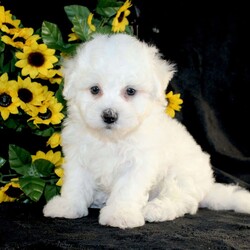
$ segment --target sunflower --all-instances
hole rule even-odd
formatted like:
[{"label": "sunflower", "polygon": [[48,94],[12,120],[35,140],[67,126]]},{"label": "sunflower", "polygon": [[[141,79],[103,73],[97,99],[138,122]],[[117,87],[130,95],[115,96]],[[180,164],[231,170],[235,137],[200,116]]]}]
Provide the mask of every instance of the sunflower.
[{"label": "sunflower", "polygon": [[181,107],[180,105],[184,102],[183,101],[180,97],[180,94],[173,94],[173,91],[170,91],[170,92],[165,95],[167,96],[165,96],[168,102],[167,109],[166,107],[166,112],[169,116],[173,118],[175,115],[175,111],[180,111]]},{"label": "sunflower", "polygon": [[33,35],[34,31],[33,28],[16,28],[14,29],[10,29],[9,34],[12,36],[7,35],[3,35],[1,38],[1,40],[5,43],[17,48],[22,49],[26,44],[26,46],[30,46],[32,43],[37,41],[41,37],[38,35]]},{"label": "sunflower", "polygon": [[59,178],[59,179],[56,184],[58,186],[62,186],[63,182],[63,178],[64,172],[63,168],[59,167],[57,169],[56,167],[54,171],[55,173]]},{"label": "sunflower", "polygon": [[33,116],[27,121],[34,121],[32,122],[36,125],[41,124],[49,125],[50,123],[54,125],[56,124],[60,124],[64,117],[64,114],[62,113],[61,112],[63,108],[63,105],[59,102],[58,102],[56,97],[52,96],[53,92],[49,91],[48,90],[47,96],[48,97],[44,100],[42,108],[46,107],[46,111],[42,111],[42,110],[37,114],[35,115],[34,113]]},{"label": "sunflower", "polygon": [[[87,21],[87,23],[91,32],[95,32],[96,31],[96,27],[92,24],[93,15],[91,12],[88,16]],[[71,28],[72,33],[71,33],[67,36],[69,37],[68,40],[70,42],[75,41],[79,41],[80,39],[80,38],[75,32],[74,28]]]},{"label": "sunflower", "polygon": [[91,12],[88,17],[87,22],[91,31],[95,32],[96,30],[96,28],[92,23],[93,14]]},{"label": "sunflower", "polygon": [[17,19],[13,19],[11,14],[10,11],[5,11],[5,8],[2,6],[0,6],[0,30],[1,30],[6,33],[9,33],[10,29],[14,28],[18,28],[21,22],[21,21]]},{"label": "sunflower", "polygon": [[55,148],[61,145],[61,134],[57,132],[53,133],[52,135],[48,140],[46,144],[46,145],[52,147],[50,148]]},{"label": "sunflower", "polygon": [[44,80],[48,80],[49,82],[53,84],[55,83],[60,84],[62,82],[63,76],[61,69],[57,69],[53,68],[53,69],[48,70],[48,74],[49,75],[45,76],[41,74],[38,75],[39,78]]},{"label": "sunflower", "polygon": [[49,74],[52,73],[53,75],[53,77],[49,77],[49,79],[48,79],[52,85],[53,84],[55,83],[60,84],[62,82],[63,78],[63,74],[61,70],[59,69],[50,69],[52,70],[48,70],[50,71]]},{"label": "sunflower", "polygon": [[2,187],[0,187],[0,203],[5,202],[12,202],[16,200],[20,195],[23,192],[20,190],[20,186],[19,183],[15,181],[12,181],[8,183],[4,186]]},{"label": "sunflower", "polygon": [[59,167],[61,166],[63,162],[63,158],[60,151],[54,152],[51,150],[46,153],[45,153],[42,151],[38,151],[37,150],[36,155],[32,155],[32,160],[33,162],[38,159],[44,159],[50,161],[53,165],[54,163],[55,167]]},{"label": "sunflower", "polygon": [[35,112],[31,112],[29,115],[33,117],[38,115],[38,113],[43,113],[47,112],[47,107],[49,106],[49,102],[52,97],[54,96],[54,92],[50,91],[48,88],[48,86],[43,86],[44,90],[44,99],[40,106],[37,106],[37,110]]},{"label": "sunflower", "polygon": [[33,162],[38,159],[44,159],[50,161],[53,165],[54,163],[55,167],[54,171],[57,176],[60,177],[56,184],[58,186],[62,186],[63,169],[61,167],[62,163],[63,165],[64,160],[62,156],[60,151],[54,152],[51,150],[46,153],[45,153],[41,151],[37,151],[36,154],[31,156]]},{"label": "sunflower", "polygon": [[67,36],[69,37],[68,40],[70,42],[75,41],[79,41],[80,40],[79,36],[75,33],[74,28],[71,28],[72,33],[71,33]]},{"label": "sunflower", "polygon": [[5,120],[9,118],[10,113],[13,114],[18,114],[19,111],[18,108],[20,104],[17,94],[17,85],[15,81],[8,81],[8,75],[9,74],[5,73],[0,77],[0,113],[3,119]]},{"label": "sunflower", "polygon": [[52,68],[53,68],[53,64],[57,62],[58,58],[53,54],[55,54],[55,50],[54,49],[50,49],[44,44],[39,44],[35,42],[28,46],[24,46],[23,48],[23,52],[16,52],[16,57],[21,60],[16,62],[15,66],[23,69],[22,70],[21,72],[23,76],[30,75],[31,78],[35,78],[40,73],[43,75],[47,76],[48,74],[48,70]]},{"label": "sunflower", "polygon": [[119,9],[114,19],[113,18],[112,27],[112,31],[115,32],[124,32],[126,27],[129,23],[127,18],[126,17],[130,14],[130,10],[127,9],[132,6],[131,1],[127,0]]},{"label": "sunflower", "polygon": [[48,88],[43,86],[39,83],[35,82],[31,82],[31,81],[30,77],[25,78],[24,80],[20,77],[18,75],[18,84],[17,91],[18,97],[20,101],[20,107],[28,114],[33,114],[33,115],[38,113],[38,107],[42,105],[42,103],[45,99],[45,97],[44,93],[47,89]]}]

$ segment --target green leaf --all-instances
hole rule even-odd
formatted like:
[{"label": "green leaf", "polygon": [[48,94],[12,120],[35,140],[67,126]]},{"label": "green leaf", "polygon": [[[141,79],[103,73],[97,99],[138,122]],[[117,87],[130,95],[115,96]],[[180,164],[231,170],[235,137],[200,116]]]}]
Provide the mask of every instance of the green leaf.
[{"label": "green leaf", "polygon": [[84,42],[88,40],[91,36],[90,34],[91,32],[86,20],[85,20],[80,17],[76,16],[72,21],[72,22],[74,26],[74,30],[78,37]]},{"label": "green leaf", "polygon": [[56,24],[45,21],[42,24],[42,29],[41,34],[43,41],[49,48],[53,49],[58,50],[65,53],[66,54],[71,54],[75,51],[76,47],[76,44],[68,44],[64,43],[63,38],[61,32]]},{"label": "green leaf", "polygon": [[73,55],[74,55],[75,52],[78,45],[79,44],[74,43],[76,44],[65,44],[63,48],[61,48],[61,51],[66,54],[70,56]]},{"label": "green leaf", "polygon": [[17,59],[15,55],[15,53],[13,50],[12,54],[12,58],[10,62],[10,72],[16,72],[16,66],[15,65],[17,61]]},{"label": "green leaf", "polygon": [[40,199],[43,193],[45,185],[45,181],[41,179],[36,177],[26,176],[27,177],[23,177],[19,178],[19,183],[22,190],[25,194],[27,196],[32,200],[36,202]]},{"label": "green leaf", "polygon": [[25,174],[25,176],[37,177],[41,177],[40,176],[37,170],[32,163],[31,166],[30,166]]},{"label": "green leaf", "polygon": [[34,133],[35,134],[39,136],[46,137],[50,137],[54,132],[54,128],[50,127],[48,129],[40,130],[35,130]]},{"label": "green leaf", "polygon": [[108,25],[105,26],[97,27],[96,32],[105,34],[109,34],[113,33],[112,30],[112,26],[106,26]]},{"label": "green leaf", "polygon": [[57,50],[61,50],[61,49],[64,45],[64,44],[61,32],[56,24],[45,21],[42,24],[42,28],[41,35],[44,43],[50,48],[56,49]]},{"label": "green leaf", "polygon": [[49,161],[45,159],[38,159],[34,161],[28,169],[26,175],[26,176],[37,177],[48,177],[54,171],[51,171],[55,168],[54,164]]},{"label": "green leaf", "polygon": [[[0,53],[4,52],[5,48],[5,43],[1,41],[3,40],[0,40],[0,41]],[[0,35],[2,36],[1,32]]]},{"label": "green leaf", "polygon": [[67,15],[69,19],[72,23],[73,25],[74,31],[82,41],[85,41],[89,39],[90,37],[90,29],[87,22],[88,17],[90,13],[89,9],[87,7],[78,5],[71,5],[69,6],[65,6],[64,8]]},{"label": "green leaf", "polygon": [[47,202],[52,198],[55,196],[60,194],[60,191],[61,187],[54,185],[49,185],[49,184],[45,186],[44,195]]},{"label": "green leaf", "polygon": [[134,35],[135,34],[134,30],[132,26],[126,26],[125,31],[127,34]]},{"label": "green leaf", "polygon": [[[3,43],[0,39],[0,72],[1,74],[5,72],[2,70],[4,65],[5,53],[4,54],[5,47],[5,43]],[[0,36],[2,36],[2,33],[0,33]]]},{"label": "green leaf", "polygon": [[54,167],[55,168],[54,164],[49,161],[45,159],[39,159],[35,160],[32,164],[32,166],[36,171],[40,178],[41,177],[47,177],[51,175],[54,171]]},{"label": "green leaf", "polygon": [[16,130],[17,129],[19,125],[19,121],[16,119],[9,117],[5,122],[6,127],[9,128]]},{"label": "green leaf", "polygon": [[109,17],[108,18],[113,16],[116,15],[116,14],[119,9],[124,3],[125,2],[120,2],[113,0],[99,0],[97,5],[96,8],[96,13],[97,13],[102,16],[107,17]]},{"label": "green leaf", "polygon": [[3,74],[4,73],[3,68],[4,60],[5,56],[4,58],[4,53],[1,53],[0,56],[0,73]]},{"label": "green leaf", "polygon": [[6,160],[4,158],[0,157],[0,169],[6,162]]},{"label": "green leaf", "polygon": [[73,23],[73,21],[75,18],[76,17],[84,19],[86,22],[87,20],[87,19],[90,13],[89,9],[87,7],[79,5],[68,5],[70,6],[65,6],[64,9],[66,13],[69,20]]},{"label": "green leaf", "polygon": [[58,102],[62,103],[65,108],[66,106],[66,101],[63,96],[62,91],[63,93],[64,82],[60,82],[62,83],[60,84],[58,89],[55,94],[56,99],[57,97]]},{"label": "green leaf", "polygon": [[8,151],[9,156],[9,160],[10,168],[14,170],[18,173],[23,175],[27,175],[29,170],[30,169],[32,160],[31,155],[29,152],[22,148],[16,145],[10,144],[9,147],[9,153]]}]

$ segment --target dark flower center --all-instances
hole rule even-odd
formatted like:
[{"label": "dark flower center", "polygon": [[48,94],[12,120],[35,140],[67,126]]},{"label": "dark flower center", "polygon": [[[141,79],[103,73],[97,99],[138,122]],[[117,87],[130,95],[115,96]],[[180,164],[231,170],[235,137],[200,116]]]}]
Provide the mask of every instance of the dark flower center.
[{"label": "dark flower center", "polygon": [[28,103],[32,101],[33,97],[33,95],[31,91],[25,88],[20,88],[18,91],[18,96],[24,103]]},{"label": "dark flower center", "polygon": [[0,96],[0,106],[5,107],[7,107],[11,105],[12,101],[12,100],[11,96],[5,93],[1,93]]},{"label": "dark flower center", "polygon": [[22,37],[18,37],[14,39],[14,42],[20,42],[25,43],[26,40]]},{"label": "dark flower center", "polygon": [[33,52],[29,54],[28,59],[28,63],[33,66],[38,67],[42,66],[44,64],[45,60],[44,55],[42,53],[38,52]]},{"label": "dark flower center", "polygon": [[125,13],[123,12],[122,11],[118,18],[118,22],[121,23],[123,21]]},{"label": "dark flower center", "polygon": [[14,28],[15,28],[15,26],[9,23],[3,22],[2,25],[4,25],[8,27],[9,29]]},{"label": "dark flower center", "polygon": [[12,198],[16,198],[20,196],[22,193],[22,191],[18,188],[16,188],[11,186],[7,189],[9,190],[6,190],[5,194],[10,197]]},{"label": "dark flower center", "polygon": [[40,118],[43,120],[47,120],[47,119],[51,118],[52,114],[52,113],[48,108],[47,111],[44,113],[39,113],[38,116]]}]

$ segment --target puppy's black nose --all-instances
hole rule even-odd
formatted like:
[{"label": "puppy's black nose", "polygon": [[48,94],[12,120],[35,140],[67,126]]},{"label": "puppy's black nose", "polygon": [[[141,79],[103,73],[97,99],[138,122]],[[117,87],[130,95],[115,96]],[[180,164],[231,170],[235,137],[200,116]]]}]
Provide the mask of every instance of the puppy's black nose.
[{"label": "puppy's black nose", "polygon": [[118,113],[116,112],[112,109],[108,108],[109,109],[105,109],[102,114],[102,116],[101,116],[104,122],[108,124],[111,124],[117,121],[118,117]]}]

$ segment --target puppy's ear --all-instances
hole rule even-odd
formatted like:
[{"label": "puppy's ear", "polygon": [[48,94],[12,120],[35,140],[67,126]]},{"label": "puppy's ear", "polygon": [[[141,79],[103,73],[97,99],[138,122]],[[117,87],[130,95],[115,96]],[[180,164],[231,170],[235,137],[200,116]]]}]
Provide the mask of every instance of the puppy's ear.
[{"label": "puppy's ear", "polygon": [[157,99],[163,99],[163,97],[165,101],[165,92],[168,85],[170,81],[174,75],[176,71],[176,65],[164,59],[162,54],[159,51],[157,47],[153,46],[149,46],[150,55],[152,59],[153,66],[154,80],[155,80],[154,87],[154,93]]},{"label": "puppy's ear", "polygon": [[68,100],[72,98],[73,96],[74,91],[72,89],[74,84],[76,71],[75,72],[76,62],[76,58],[74,57],[70,58],[64,59],[63,66],[62,72],[63,70],[64,84],[63,91],[62,93],[65,99]]}]

